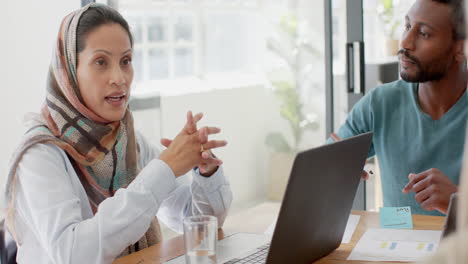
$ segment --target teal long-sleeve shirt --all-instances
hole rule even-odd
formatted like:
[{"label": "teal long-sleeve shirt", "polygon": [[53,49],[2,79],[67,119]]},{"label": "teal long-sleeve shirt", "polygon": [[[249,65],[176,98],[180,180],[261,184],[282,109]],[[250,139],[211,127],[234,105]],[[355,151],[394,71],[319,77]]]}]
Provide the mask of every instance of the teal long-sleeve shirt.
[{"label": "teal long-sleeve shirt", "polygon": [[458,186],[462,162],[465,136],[466,123],[468,116],[468,99],[467,92],[438,120],[434,120],[427,114],[423,112],[419,104],[418,95],[418,84],[400,80],[377,87],[365,96],[354,106],[345,123],[339,130],[337,134],[342,138],[346,138],[363,133],[372,131],[374,135],[369,157],[376,155],[379,160],[381,176],[384,206],[410,206],[413,214],[442,215],[437,211],[425,211],[414,198],[414,191],[407,194],[402,193],[402,189],[408,182],[408,174],[413,173],[419,173],[435,167],[449,177]]}]

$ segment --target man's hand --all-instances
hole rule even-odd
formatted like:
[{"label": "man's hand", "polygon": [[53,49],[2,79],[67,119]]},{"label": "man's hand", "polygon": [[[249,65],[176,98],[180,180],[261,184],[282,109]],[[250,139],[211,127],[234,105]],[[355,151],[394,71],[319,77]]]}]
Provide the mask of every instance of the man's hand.
[{"label": "man's hand", "polygon": [[437,210],[445,214],[447,213],[449,203],[451,194],[452,194],[458,191],[458,186],[454,184],[451,180],[438,169],[433,168],[418,174],[409,174],[408,178],[410,179],[409,183],[404,188],[402,192],[406,194],[413,190],[416,193],[415,198],[417,202],[421,204],[422,208],[429,211],[433,210]]}]

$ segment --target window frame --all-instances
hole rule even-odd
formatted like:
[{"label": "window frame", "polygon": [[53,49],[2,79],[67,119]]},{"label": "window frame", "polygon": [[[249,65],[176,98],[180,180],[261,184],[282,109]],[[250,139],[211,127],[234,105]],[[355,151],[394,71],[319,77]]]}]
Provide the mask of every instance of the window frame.
[{"label": "window frame", "polygon": [[[143,70],[142,82],[155,81],[159,81],[150,78],[148,69],[149,65],[149,55],[148,53],[151,48],[163,48],[168,50],[169,69],[167,79],[158,79],[164,81],[178,79],[175,75],[175,51],[179,48],[188,48],[193,50],[193,64],[192,66],[193,74],[187,77],[194,77],[205,78],[207,74],[203,60],[206,51],[204,50],[205,32],[203,24],[204,14],[207,10],[210,12],[217,11],[221,12],[226,11],[258,11],[261,7],[261,0],[251,0],[251,4],[244,4],[249,0],[238,0],[231,3],[226,3],[219,0],[190,0],[186,3],[179,3],[174,0],[159,0],[158,2],[150,0],[123,1],[107,0],[102,0],[97,2],[108,4],[118,8],[119,12],[130,17],[135,16],[143,10],[155,8],[159,12],[167,14],[168,21],[166,27],[168,34],[168,41],[164,43],[149,43],[147,38],[148,30],[147,16],[142,17],[141,25],[142,29],[142,43],[135,44],[135,49],[141,50],[142,54],[142,72]],[[174,20],[178,14],[184,14],[182,13],[193,14],[192,42],[175,43],[174,37],[175,25]]]}]

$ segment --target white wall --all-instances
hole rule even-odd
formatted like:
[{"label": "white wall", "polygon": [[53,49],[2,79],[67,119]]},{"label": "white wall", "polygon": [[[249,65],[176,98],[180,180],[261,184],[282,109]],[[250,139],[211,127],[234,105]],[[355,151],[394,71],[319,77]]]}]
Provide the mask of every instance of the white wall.
[{"label": "white wall", "polygon": [[7,171],[7,165],[11,155],[24,131],[22,124],[22,119],[25,113],[39,110],[44,98],[46,76],[51,57],[52,45],[55,41],[61,19],[71,11],[80,7],[80,0],[17,1],[8,0],[2,2],[2,8],[0,8],[0,49],[2,59],[0,73],[2,100],[0,104],[0,114],[2,118],[0,152],[0,186],[3,186]]}]

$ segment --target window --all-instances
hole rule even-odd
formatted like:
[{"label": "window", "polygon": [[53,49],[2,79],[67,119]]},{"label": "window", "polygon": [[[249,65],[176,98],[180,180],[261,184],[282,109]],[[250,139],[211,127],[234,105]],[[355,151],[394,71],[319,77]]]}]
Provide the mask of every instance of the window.
[{"label": "window", "polygon": [[159,81],[191,79],[204,79],[213,74],[224,74],[255,73],[261,70],[259,63],[265,45],[262,36],[262,24],[259,0],[254,0],[120,0],[116,1],[102,1],[118,9],[129,22],[134,39],[134,55],[133,62],[135,70],[135,77],[134,81],[136,91],[168,88],[157,88],[165,85],[158,85]]}]

